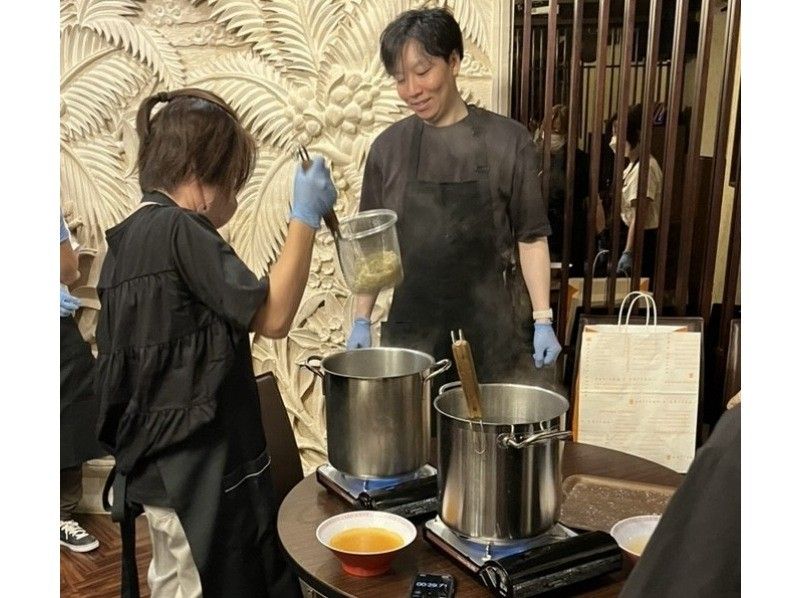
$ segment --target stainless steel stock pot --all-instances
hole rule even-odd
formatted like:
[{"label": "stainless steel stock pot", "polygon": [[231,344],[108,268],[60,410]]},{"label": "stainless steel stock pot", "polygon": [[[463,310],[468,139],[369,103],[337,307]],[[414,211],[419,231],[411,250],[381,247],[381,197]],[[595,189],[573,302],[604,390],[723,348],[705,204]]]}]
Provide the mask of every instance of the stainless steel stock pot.
[{"label": "stainless steel stock pot", "polygon": [[449,359],[436,360],[428,354],[410,349],[385,347],[342,351],[323,358],[316,356],[309,357],[304,366],[322,379],[325,399],[328,457],[330,464],[339,471],[357,477],[392,477],[416,471],[428,462],[430,447],[430,380],[451,366]]},{"label": "stainless steel stock pot", "polygon": [[499,543],[532,537],[546,531],[556,523],[560,513],[561,491],[561,440],[571,438],[571,432],[564,431],[568,401],[561,395],[539,387],[511,384],[480,384],[483,421],[470,421],[466,401],[457,381],[442,387],[439,396],[434,400],[438,429],[437,445],[438,462],[439,514],[443,522],[457,534],[477,541]]}]

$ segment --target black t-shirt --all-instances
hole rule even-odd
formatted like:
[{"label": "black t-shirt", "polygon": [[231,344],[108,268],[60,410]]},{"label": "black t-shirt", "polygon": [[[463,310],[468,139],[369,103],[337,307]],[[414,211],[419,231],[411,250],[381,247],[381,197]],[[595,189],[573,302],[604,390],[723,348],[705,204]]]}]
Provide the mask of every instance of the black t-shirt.
[{"label": "black t-shirt", "polygon": [[[532,137],[523,125],[506,117],[471,105],[467,117],[449,126],[442,127],[424,126],[420,146],[419,166],[416,175],[419,180],[438,183],[474,181],[477,153],[485,147],[489,169],[489,182],[492,199],[498,250],[505,257],[511,256],[515,242],[530,242],[551,232],[538,175],[541,168]],[[375,139],[367,157],[361,191],[360,211],[385,207],[397,212],[400,219],[416,217],[403,212],[406,184],[410,177],[414,175],[410,147],[415,125],[419,118],[413,115],[390,126]],[[477,123],[483,131],[482,140],[476,139],[472,126]]]},{"label": "black t-shirt", "polygon": [[258,280],[204,216],[181,208],[161,193],[149,193],[142,201],[160,204],[143,206],[107,233],[109,249],[98,285],[101,307],[97,330],[98,354],[97,392],[102,404],[98,429],[101,441],[111,449],[121,472],[129,475],[129,491],[131,499],[166,507],[155,461],[159,454],[178,449],[201,429],[211,426],[227,438],[229,461],[232,466],[265,450],[257,393],[250,359],[248,328],[258,308],[265,302],[268,290],[267,279]]}]

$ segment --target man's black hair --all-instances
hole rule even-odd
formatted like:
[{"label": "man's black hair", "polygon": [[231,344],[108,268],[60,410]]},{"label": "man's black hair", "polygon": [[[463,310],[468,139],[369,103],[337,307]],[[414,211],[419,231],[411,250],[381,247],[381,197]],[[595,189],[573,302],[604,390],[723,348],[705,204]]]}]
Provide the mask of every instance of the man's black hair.
[{"label": "man's black hair", "polygon": [[384,29],[380,38],[380,51],[383,64],[390,76],[394,74],[396,65],[407,42],[413,40],[418,41],[428,55],[448,60],[454,51],[463,59],[463,39],[459,25],[450,12],[443,8],[430,8],[409,10],[401,14]]}]

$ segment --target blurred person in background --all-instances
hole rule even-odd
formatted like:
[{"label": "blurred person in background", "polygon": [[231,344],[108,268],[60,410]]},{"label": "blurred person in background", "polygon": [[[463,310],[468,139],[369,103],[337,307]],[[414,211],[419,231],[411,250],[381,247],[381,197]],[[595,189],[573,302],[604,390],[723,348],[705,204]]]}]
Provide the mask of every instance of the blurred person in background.
[{"label": "blurred person in background", "polygon": [[640,143],[642,123],[642,104],[637,104],[629,108],[626,135],[626,146],[622,151],[618,146],[618,118],[616,114],[611,118],[612,130],[612,137],[609,144],[613,152],[624,151],[624,155],[628,162],[623,172],[621,199],[621,218],[625,226],[623,232],[624,244],[617,266],[618,275],[630,277],[633,261],[634,233],[636,225],[640,166],[642,159],[648,159],[648,171],[646,193],[639,213],[644,219],[644,236],[642,254],[642,276],[652,277],[655,265],[663,181],[663,173],[656,159],[651,155],[643,158],[640,154]]},{"label": "blurred person in background", "polygon": [[[550,256],[552,262],[560,262],[563,248],[564,230],[564,219],[566,192],[567,140],[569,119],[567,105],[557,104],[552,108],[551,131],[551,139],[550,188],[547,202],[548,218],[552,231],[549,240]],[[584,269],[589,188],[589,156],[576,145],[573,187],[573,204],[570,253],[570,276],[583,276]],[[544,126],[534,127],[532,132],[538,153],[542,155],[544,143]],[[598,215],[602,215],[602,207],[598,204]],[[605,226],[601,222],[600,230]],[[544,163],[540,156],[540,164]]]},{"label": "blurred person in background", "polygon": [[74,316],[80,305],[79,300],[70,293],[67,287],[80,278],[77,255],[73,247],[62,213],[60,219],[60,388],[60,544],[75,552],[86,552],[98,548],[100,542],[85,530],[73,517],[82,495],[82,463],[106,454],[96,439],[95,427],[97,421],[99,404],[93,390],[95,360],[88,343],[83,339]]}]

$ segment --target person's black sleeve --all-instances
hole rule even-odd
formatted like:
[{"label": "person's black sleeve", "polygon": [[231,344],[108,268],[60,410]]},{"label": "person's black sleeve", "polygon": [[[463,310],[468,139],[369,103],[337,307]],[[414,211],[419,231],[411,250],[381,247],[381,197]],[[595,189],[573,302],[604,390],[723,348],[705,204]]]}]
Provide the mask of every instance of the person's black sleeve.
[{"label": "person's black sleeve", "polygon": [[233,249],[219,234],[205,217],[195,214],[182,213],[176,220],[172,232],[172,248],[177,271],[194,294],[215,313],[242,329],[247,330],[257,310],[266,300],[269,281],[265,278],[259,280],[236,254]]},{"label": "person's black sleeve", "polygon": [[512,186],[509,208],[515,239],[519,242],[531,242],[539,237],[551,235],[551,229],[547,215],[547,207],[542,196],[540,181],[538,173],[541,169],[539,160],[532,139],[522,147],[517,154],[514,166]]}]

